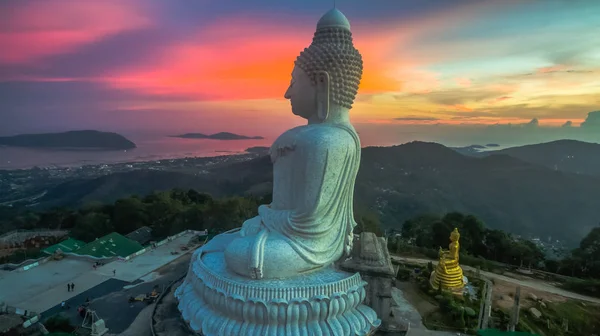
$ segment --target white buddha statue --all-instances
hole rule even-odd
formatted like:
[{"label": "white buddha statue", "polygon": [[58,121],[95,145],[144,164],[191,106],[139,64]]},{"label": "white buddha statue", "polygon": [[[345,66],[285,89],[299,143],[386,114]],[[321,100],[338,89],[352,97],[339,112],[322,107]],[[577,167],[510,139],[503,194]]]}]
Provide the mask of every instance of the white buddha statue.
[{"label": "white buddha statue", "polygon": [[382,324],[375,311],[364,304],[367,284],[357,272],[353,274],[331,265],[351,252],[355,222],[353,216],[353,192],[360,161],[360,141],[349,119],[349,111],[355,98],[362,73],[362,58],[353,45],[348,21],[341,12],[333,8],[319,20],[312,44],[302,52],[296,60],[290,85],[284,96],[291,101],[293,113],[307,120],[307,125],[291,129],[282,134],[271,146],[271,157],[274,165],[273,178],[273,202],[259,207],[257,216],[244,222],[241,228],[217,235],[193,254],[186,279],[175,292],[183,318],[193,330],[208,336],[321,335],[369,335]]},{"label": "white buddha statue", "polygon": [[293,113],[307,120],[307,125],[291,129],[282,134],[271,146],[271,158],[274,165],[273,200],[271,204],[259,206],[259,215],[244,222],[240,231],[219,236],[206,250],[224,249],[225,259],[228,268],[238,274],[255,279],[285,278],[319,269],[335,262],[343,256],[348,256],[352,247],[353,229],[356,224],[353,215],[353,200],[354,184],[360,162],[360,143],[359,138],[349,119],[349,112],[357,92],[362,73],[362,57],[354,47],[348,21],[338,10],[332,10],[320,20],[311,45],[302,52],[295,61],[291,83],[285,94],[285,98],[290,100]]}]

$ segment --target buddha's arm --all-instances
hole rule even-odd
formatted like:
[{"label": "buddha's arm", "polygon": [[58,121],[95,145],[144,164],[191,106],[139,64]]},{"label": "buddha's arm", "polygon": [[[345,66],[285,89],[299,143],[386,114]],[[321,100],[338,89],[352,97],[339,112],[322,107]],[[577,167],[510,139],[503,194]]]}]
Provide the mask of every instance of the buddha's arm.
[{"label": "buddha's arm", "polygon": [[259,213],[267,227],[282,230],[291,230],[297,233],[318,234],[320,223],[332,209],[336,206],[344,206],[344,199],[353,195],[346,195],[346,188],[349,178],[353,178],[352,173],[353,165],[357,164],[356,146],[352,138],[346,131],[331,128],[332,133],[322,134],[317,133],[317,136],[298,143],[292,155],[295,155],[294,161],[298,166],[294,177],[294,191],[289,191],[294,194],[294,208],[290,210],[274,210],[265,206],[259,207]]}]

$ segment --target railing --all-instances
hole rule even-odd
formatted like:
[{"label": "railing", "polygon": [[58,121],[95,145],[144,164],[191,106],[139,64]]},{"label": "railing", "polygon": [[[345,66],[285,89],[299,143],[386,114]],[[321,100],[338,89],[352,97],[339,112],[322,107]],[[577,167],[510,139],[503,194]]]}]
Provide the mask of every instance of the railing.
[{"label": "railing", "polygon": [[17,264],[11,263],[0,264],[0,269],[7,270],[5,269],[11,270],[11,271],[16,269],[22,267],[27,264],[32,264],[36,262],[38,262],[46,258],[48,256],[44,256],[36,259],[28,259]]}]

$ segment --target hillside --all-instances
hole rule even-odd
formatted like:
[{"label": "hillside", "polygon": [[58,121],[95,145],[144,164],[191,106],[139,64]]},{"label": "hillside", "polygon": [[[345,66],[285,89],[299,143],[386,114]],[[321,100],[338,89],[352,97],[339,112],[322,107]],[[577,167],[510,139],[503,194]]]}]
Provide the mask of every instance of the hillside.
[{"label": "hillside", "polygon": [[[355,196],[357,205],[379,210],[383,225],[388,228],[399,227],[405,220],[424,213],[441,213],[456,211],[473,214],[483,219],[489,227],[502,229],[519,234],[531,234],[546,237],[550,236],[577,242],[600,220],[600,211],[597,206],[600,195],[600,179],[594,177],[561,172],[525,162],[506,155],[493,155],[481,158],[464,156],[444,146],[431,143],[413,142],[405,145],[390,147],[369,147],[363,149],[361,167],[357,180]],[[181,173],[153,171],[138,171],[122,174],[114,174],[91,180],[82,180],[65,183],[53,189],[41,199],[41,206],[76,205],[91,201],[111,201],[130,194],[145,194],[155,190],[165,190],[176,187],[192,188],[218,196],[250,193],[261,196],[271,190],[272,167],[268,157],[261,158],[216,169],[204,175],[194,176]]]},{"label": "hillside", "polygon": [[580,174],[584,174],[600,176],[600,144],[583,142],[574,140],[560,140],[552,142],[523,146],[504,149],[502,150],[479,153],[479,155],[483,155],[506,154],[519,159],[532,163],[541,165],[552,169]]},{"label": "hillside", "polygon": [[19,147],[40,148],[69,149],[85,149],[108,150],[124,150],[136,148],[136,144],[119,134],[110,132],[103,132],[92,130],[83,130],[81,131],[73,131],[58,133],[24,134],[14,136],[0,137],[0,145]]}]

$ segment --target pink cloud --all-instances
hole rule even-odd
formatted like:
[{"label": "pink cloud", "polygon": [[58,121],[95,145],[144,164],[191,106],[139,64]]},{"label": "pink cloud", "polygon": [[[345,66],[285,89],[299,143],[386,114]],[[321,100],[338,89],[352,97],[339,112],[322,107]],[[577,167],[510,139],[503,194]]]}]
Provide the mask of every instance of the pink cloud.
[{"label": "pink cloud", "polygon": [[471,80],[469,78],[461,77],[460,78],[456,78],[455,81],[459,86],[464,87],[470,87],[472,84]]},{"label": "pink cloud", "polygon": [[0,63],[9,64],[26,64],[45,57],[71,51],[82,45],[96,41],[104,37],[124,31],[141,28],[152,24],[139,1],[104,0],[98,1],[46,0],[44,1],[16,1],[0,17],[0,45],[3,50],[0,54]]}]

